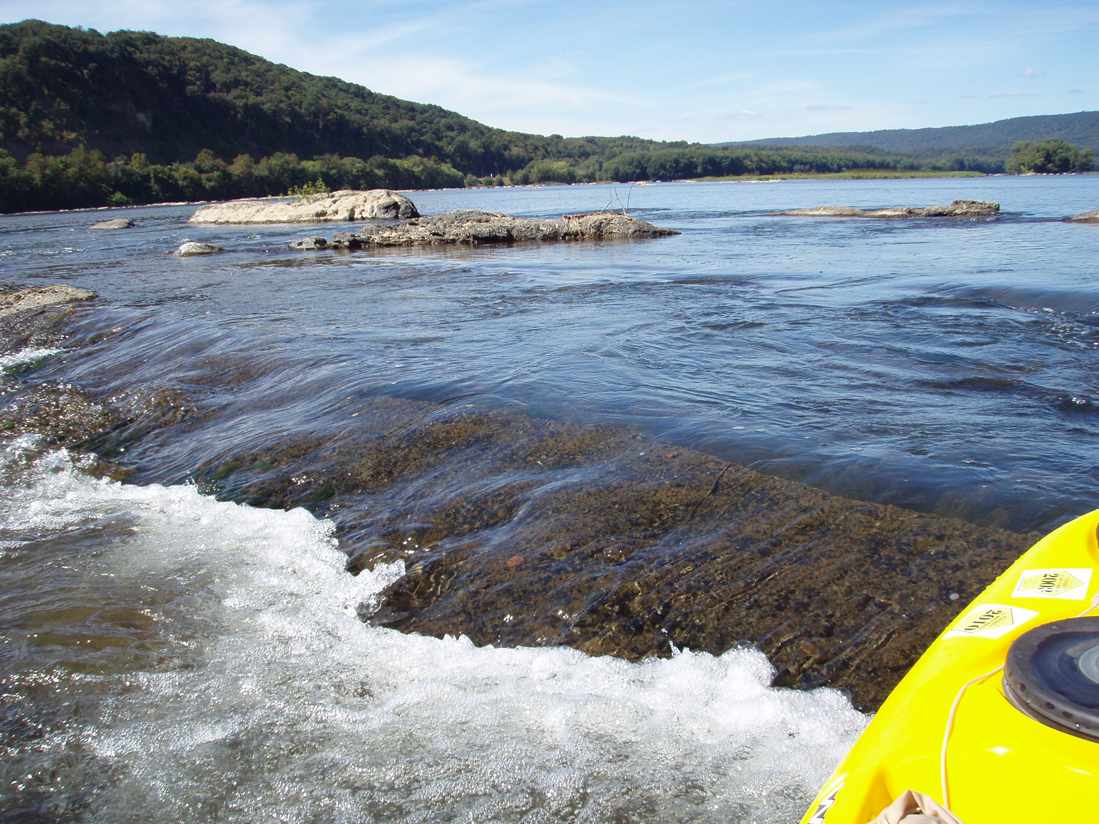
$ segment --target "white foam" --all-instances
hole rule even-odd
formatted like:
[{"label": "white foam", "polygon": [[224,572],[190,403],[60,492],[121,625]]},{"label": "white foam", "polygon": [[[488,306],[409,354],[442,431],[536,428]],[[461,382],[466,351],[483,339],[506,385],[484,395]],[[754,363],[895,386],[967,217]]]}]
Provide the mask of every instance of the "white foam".
[{"label": "white foam", "polygon": [[0,375],[4,372],[32,364],[53,355],[57,354],[62,350],[51,348],[28,348],[9,354],[0,354]]},{"label": "white foam", "polygon": [[353,577],[345,573],[330,525],[302,511],[272,511],[213,501],[190,487],[126,486],[81,476],[63,451],[41,457],[30,476],[0,502],[0,537],[38,536],[112,524],[114,539],[81,563],[88,586],[107,575],[113,588],[149,589],[168,666],[163,671],[122,673],[99,717],[62,735],[114,767],[111,781],[92,799],[91,821],[604,821],[612,820],[788,822],[795,819],[866,720],[835,690],[801,692],[770,688],[771,666],[757,650],[732,651],[720,656],[683,652],[670,659],[634,664],[563,649],[479,649],[464,639],[433,639],[365,626],[354,612],[403,572],[398,564]]}]

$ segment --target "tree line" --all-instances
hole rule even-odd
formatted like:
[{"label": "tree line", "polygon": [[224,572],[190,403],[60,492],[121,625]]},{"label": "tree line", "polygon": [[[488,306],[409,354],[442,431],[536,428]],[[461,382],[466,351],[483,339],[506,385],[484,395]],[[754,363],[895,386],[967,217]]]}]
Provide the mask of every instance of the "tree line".
[{"label": "tree line", "polygon": [[1015,144],[1012,154],[1005,165],[1008,172],[1025,174],[1030,173],[1061,174],[1092,171],[1094,164],[1094,153],[1092,149],[1079,147],[1060,139],[1050,139],[1039,141],[1021,141]]},{"label": "tree line", "polygon": [[[485,176],[464,173],[447,161],[415,155],[401,158],[374,156],[365,158],[327,154],[305,159],[283,151],[258,159],[241,152],[228,161],[209,149],[200,150],[192,161],[154,163],[142,151],[107,159],[101,151],[80,146],[64,154],[31,153],[22,161],[0,149],[0,211],[7,212],[285,195],[292,192],[374,188],[413,189],[605,181],[676,180],[702,177],[866,170],[904,171],[930,168],[928,164],[898,156],[828,150],[741,150],[688,147],[623,152],[604,157],[535,160],[510,172]],[[963,163],[945,163],[942,169],[965,168]]]},{"label": "tree line", "polygon": [[456,187],[465,186],[465,176],[448,164],[419,157],[393,159],[376,156],[368,159],[330,155],[304,160],[291,153],[279,153],[257,160],[246,154],[238,154],[228,163],[209,150],[203,150],[190,162],[152,163],[142,152],[107,160],[101,152],[80,147],[62,155],[31,154],[20,164],[11,154],[0,150],[0,211],[4,212],[140,204],[280,195],[323,181],[325,188],[398,188],[402,189]]},{"label": "tree line", "polygon": [[[277,152],[259,159],[240,152],[229,161],[204,148],[189,162],[154,163],[142,151],[107,159],[101,151],[80,146],[64,154],[31,153],[22,161],[0,149],[0,212],[92,207],[282,195],[294,192],[373,188],[414,189],[608,181],[659,180],[858,171],[961,171],[1002,172],[1005,164],[997,159],[959,155],[932,159],[868,152],[805,148],[773,149],[754,148],[738,149],[684,145],[578,158],[537,159],[506,173],[481,176],[462,171],[446,160],[415,155],[395,159],[377,155],[367,158],[326,154],[313,158],[299,158],[295,153]],[[1065,172],[1091,169],[1093,154],[1056,140],[1019,145],[1007,167],[1014,172]]]}]

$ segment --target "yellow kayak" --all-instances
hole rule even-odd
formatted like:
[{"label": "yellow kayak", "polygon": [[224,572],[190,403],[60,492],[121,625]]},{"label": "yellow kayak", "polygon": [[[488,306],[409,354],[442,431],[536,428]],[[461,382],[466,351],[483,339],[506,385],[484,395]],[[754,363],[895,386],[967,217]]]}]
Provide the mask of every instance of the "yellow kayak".
[{"label": "yellow kayak", "polygon": [[801,824],[866,824],[908,789],[936,798],[966,824],[1099,822],[1099,631],[1099,513],[1098,509],[1067,524],[1040,540],[969,604],[940,635],[896,687],[806,812]]}]

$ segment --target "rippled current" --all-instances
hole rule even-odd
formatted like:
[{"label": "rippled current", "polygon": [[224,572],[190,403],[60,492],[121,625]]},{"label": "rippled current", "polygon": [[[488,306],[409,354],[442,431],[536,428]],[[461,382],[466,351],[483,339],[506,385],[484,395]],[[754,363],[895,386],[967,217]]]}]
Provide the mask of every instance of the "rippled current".
[{"label": "rippled current", "polygon": [[[339,398],[358,393],[385,393],[439,401],[502,405],[588,421],[633,423],[678,441],[844,493],[1026,529],[1044,528],[1091,505],[1099,472],[1099,278],[1096,270],[1099,230],[1054,220],[1099,204],[1099,176],[907,181],[795,181],[772,184],[676,184],[417,193],[416,200],[425,213],[465,206],[539,216],[627,203],[640,216],[684,232],[679,237],[622,245],[570,245],[353,255],[289,253],[283,244],[308,228],[189,228],[190,207],[131,211],[141,226],[127,233],[88,233],[86,214],[0,218],[0,280],[67,282],[97,291],[129,323],[141,318],[140,331],[120,346],[105,348],[65,373],[93,378],[124,359],[127,370],[182,371],[196,354],[241,355],[276,362],[281,386],[264,386],[266,408],[278,397],[281,428],[328,413]],[[775,218],[768,210],[836,202],[860,206],[946,202],[956,197],[998,200],[1006,213],[999,221],[891,221]],[[165,255],[186,238],[220,242],[231,251],[215,258],[173,259]],[[219,435],[238,438],[249,421]],[[169,448],[180,453],[197,447],[180,442]]]},{"label": "rippled current", "polygon": [[[1099,227],[1064,224],[1059,217],[1099,207],[1099,176],[899,181],[794,181],[769,184],[667,184],[413,193],[422,213],[469,207],[539,216],[622,205],[681,236],[629,244],[583,244],[375,253],[290,253],[287,240],[317,232],[300,227],[190,227],[190,206],[127,210],[140,225],[126,232],[88,232],[88,213],[0,217],[0,284],[70,283],[99,293],[97,306],[79,315],[69,349],[0,354],[0,369],[30,381],[69,381],[101,395],[136,385],[181,387],[213,415],[205,424],[144,438],[126,457],[140,472],[126,485],[81,473],[80,459],[25,437],[0,442],[0,663],[5,671],[0,720],[9,749],[0,772],[0,815],[11,821],[791,821],[865,721],[838,692],[772,689],[767,659],[750,649],[632,664],[561,649],[494,649],[363,626],[355,610],[403,572],[399,563],[348,577],[329,522],[305,513],[261,510],[214,500],[187,483],[203,460],[297,433],[342,432],[351,401],[388,396],[591,424],[626,424],[660,438],[840,493],[1019,530],[1043,530],[1096,505],[1099,455]],[[819,220],[772,217],[771,210],[832,203],[859,206],[924,205],[964,198],[999,200],[1005,212],[997,221]],[[226,254],[180,260],[169,254],[184,239],[219,242]],[[190,380],[198,361],[242,373],[226,387]]]}]

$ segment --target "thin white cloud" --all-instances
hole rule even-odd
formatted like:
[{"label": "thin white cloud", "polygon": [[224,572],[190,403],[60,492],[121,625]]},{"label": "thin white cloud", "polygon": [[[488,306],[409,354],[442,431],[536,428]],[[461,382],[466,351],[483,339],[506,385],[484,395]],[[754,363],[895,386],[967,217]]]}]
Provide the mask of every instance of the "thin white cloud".
[{"label": "thin white cloud", "polygon": [[827,33],[822,33],[819,38],[828,42],[845,41],[876,41],[886,37],[918,29],[926,29],[941,23],[946,20],[975,14],[975,7],[960,5],[944,5],[940,6],[910,7],[881,13],[863,21],[837,28]]}]

